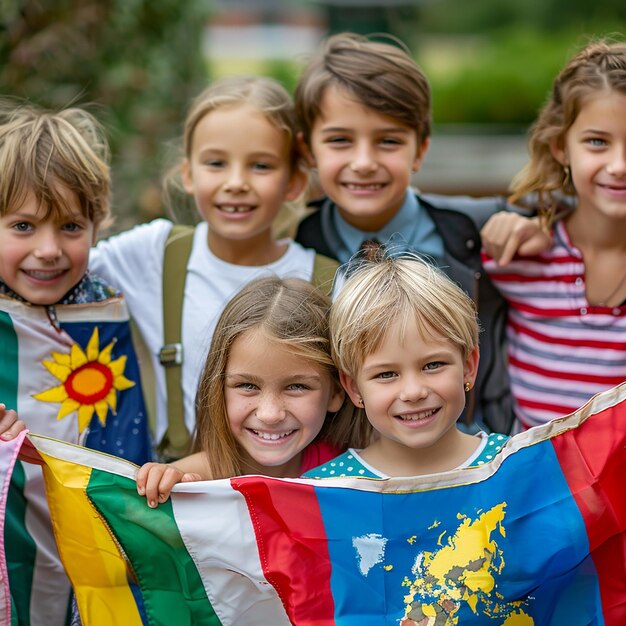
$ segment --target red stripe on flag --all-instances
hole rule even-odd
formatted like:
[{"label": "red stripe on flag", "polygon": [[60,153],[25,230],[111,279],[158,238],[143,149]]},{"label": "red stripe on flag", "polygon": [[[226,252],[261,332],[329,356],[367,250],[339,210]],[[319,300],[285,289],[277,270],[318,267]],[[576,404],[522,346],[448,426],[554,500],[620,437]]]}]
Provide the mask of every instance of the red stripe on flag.
[{"label": "red stripe on flag", "polygon": [[596,566],[606,626],[624,626],[626,622],[626,517],[626,501],[624,483],[626,472],[626,398],[617,404],[594,415],[578,427],[552,438],[551,441],[568,484],[586,525],[591,555]]},{"label": "red stripe on flag", "polygon": [[330,583],[331,565],[326,534],[314,487],[306,488],[300,484],[297,488],[287,482],[254,476],[231,479],[231,486],[245,497],[255,531],[260,559],[265,577],[277,591],[291,622],[300,626],[335,626],[334,614],[335,610]]}]

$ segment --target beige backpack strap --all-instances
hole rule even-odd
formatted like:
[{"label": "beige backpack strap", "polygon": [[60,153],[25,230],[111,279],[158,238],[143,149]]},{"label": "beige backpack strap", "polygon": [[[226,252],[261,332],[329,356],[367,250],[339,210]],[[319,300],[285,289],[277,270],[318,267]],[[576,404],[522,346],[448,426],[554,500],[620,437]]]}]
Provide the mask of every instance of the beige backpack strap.
[{"label": "beige backpack strap", "polygon": [[194,228],[186,225],[175,225],[170,232],[164,248],[163,277],[163,316],[164,344],[159,353],[159,361],[165,369],[167,400],[167,414],[168,424],[166,432],[158,447],[159,454],[163,460],[173,460],[189,453],[191,445],[191,437],[184,422],[184,405],[182,387],[182,375],[183,351],[181,338],[182,330],[182,317],[187,267],[191,253],[194,235]]},{"label": "beige backpack strap", "polygon": [[340,265],[338,261],[318,253],[316,252],[314,262],[311,283],[317,287],[327,295],[331,295],[332,293],[334,277],[336,272]]}]

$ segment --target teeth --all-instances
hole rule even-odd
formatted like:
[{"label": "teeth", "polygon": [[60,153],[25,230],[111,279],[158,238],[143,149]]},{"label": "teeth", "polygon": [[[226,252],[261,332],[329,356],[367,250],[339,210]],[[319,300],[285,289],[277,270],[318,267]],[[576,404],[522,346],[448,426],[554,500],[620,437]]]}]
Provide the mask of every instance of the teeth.
[{"label": "teeth", "polygon": [[423,413],[410,415],[405,415],[399,416],[401,420],[408,421],[418,421],[423,420],[429,417],[435,413],[436,409],[434,409]]},{"label": "teeth", "polygon": [[227,213],[242,213],[247,212],[252,210],[252,207],[248,206],[233,206],[231,205],[227,206],[222,204],[221,209],[221,210]]},{"label": "teeth", "polygon": [[260,438],[266,440],[275,441],[288,436],[294,432],[294,430],[283,433],[269,433],[253,430],[252,432]]},{"label": "teeth", "polygon": [[383,184],[363,184],[345,183],[349,190],[378,190],[383,188]]},{"label": "teeth", "polygon": [[64,270],[49,271],[23,270],[27,275],[33,278],[40,280],[51,280],[63,274]]}]

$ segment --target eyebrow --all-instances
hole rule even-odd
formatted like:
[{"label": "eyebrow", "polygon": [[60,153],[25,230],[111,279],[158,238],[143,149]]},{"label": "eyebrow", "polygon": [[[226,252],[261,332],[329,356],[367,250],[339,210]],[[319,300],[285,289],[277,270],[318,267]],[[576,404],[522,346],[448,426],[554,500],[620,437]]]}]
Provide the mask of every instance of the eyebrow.
[{"label": "eyebrow", "polygon": [[[229,155],[228,149],[219,148],[215,148],[208,146],[207,147],[199,149],[198,153],[200,158],[205,158],[208,156],[213,156],[221,158]],[[282,158],[280,154],[268,151],[257,151],[246,156],[249,158],[267,158],[280,159]]]},{"label": "eyebrow", "polygon": [[[375,132],[380,134],[385,133],[410,134],[412,132],[411,129],[405,128],[401,126],[390,126],[392,127],[387,127],[375,129]],[[335,126],[331,127],[322,127],[320,131],[324,133],[343,132],[354,132],[354,128],[346,127]]]},{"label": "eyebrow", "polygon": [[[313,381],[318,381],[322,379],[322,374],[300,374],[296,373],[296,374],[286,376],[279,381],[282,382],[288,381],[292,382]],[[261,377],[254,374],[243,372],[226,372],[225,377],[229,379],[237,378],[252,382],[256,382],[261,380]]]}]

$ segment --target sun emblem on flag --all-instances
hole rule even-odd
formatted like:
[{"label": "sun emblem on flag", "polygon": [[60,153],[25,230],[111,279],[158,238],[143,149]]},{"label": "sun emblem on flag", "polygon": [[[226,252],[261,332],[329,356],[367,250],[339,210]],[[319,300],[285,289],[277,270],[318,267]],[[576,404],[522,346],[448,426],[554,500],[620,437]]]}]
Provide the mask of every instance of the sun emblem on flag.
[{"label": "sun emblem on flag", "polygon": [[76,411],[78,415],[78,426],[81,433],[89,424],[95,411],[101,424],[105,426],[109,408],[115,415],[117,403],[117,393],[134,386],[134,382],[125,377],[126,355],[113,360],[111,354],[115,339],[100,351],[98,327],[93,330],[85,351],[75,342],[68,353],[51,352],[52,360],[43,360],[42,365],[62,383],[32,396],[37,400],[53,403],[62,403],[56,418],[59,420]]}]

